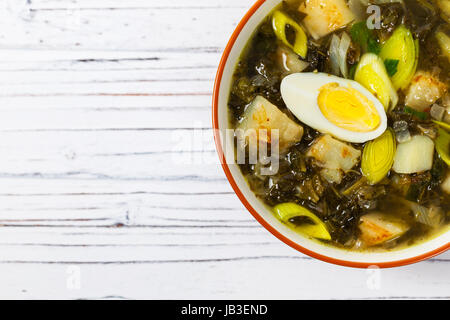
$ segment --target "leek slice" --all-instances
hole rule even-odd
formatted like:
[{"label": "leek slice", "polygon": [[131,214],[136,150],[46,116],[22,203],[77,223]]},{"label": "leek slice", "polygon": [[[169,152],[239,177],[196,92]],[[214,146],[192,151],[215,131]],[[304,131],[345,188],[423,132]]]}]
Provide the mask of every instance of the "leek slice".
[{"label": "leek slice", "polygon": [[[280,40],[287,46],[293,50],[297,54],[303,58],[306,58],[307,52],[307,37],[302,27],[284,13],[280,11],[276,11],[273,15],[272,22],[273,28],[276,36]],[[293,28],[295,32],[295,40],[293,45],[288,41],[286,33],[286,26],[288,25]]]},{"label": "leek slice", "polygon": [[413,213],[415,218],[418,222],[429,226],[433,228],[437,228],[443,223],[444,217],[442,210],[440,208],[433,205],[429,207],[422,206],[415,202],[407,200],[402,200],[403,203],[410,208]]},{"label": "leek slice", "polygon": [[347,57],[348,51],[351,44],[351,39],[349,35],[345,32],[342,35],[340,42],[339,51],[339,62],[340,70],[344,78],[348,78],[348,74]]},{"label": "leek slice", "polygon": [[435,123],[439,126],[447,130],[448,131],[450,131],[450,124],[444,122],[438,121],[432,121]]},{"label": "leek slice", "polygon": [[[305,208],[301,206],[294,203],[284,203],[276,206],[273,209],[277,217],[283,222],[295,228],[295,230],[304,235],[315,238],[325,240],[331,240],[331,236],[326,227],[324,222],[314,214]],[[295,218],[305,218],[308,222],[299,225],[290,221]]]},{"label": "leek slice", "polygon": [[436,0],[439,7],[440,7],[441,11],[441,17],[449,23],[450,23],[450,1],[446,0]]},{"label": "leek slice", "polygon": [[395,134],[390,130],[386,130],[383,135],[365,145],[362,157],[361,168],[363,174],[371,184],[375,184],[381,181],[386,176],[393,166],[396,148]]},{"label": "leek slice", "polygon": [[375,54],[371,53],[367,53],[362,56],[355,73],[355,81],[359,82],[362,85],[378,98],[383,105],[386,111],[390,110],[396,106],[398,102],[398,96],[396,91],[391,82],[382,59]]},{"label": "leek slice", "polygon": [[335,34],[333,34],[330,45],[329,53],[331,68],[332,73],[337,76],[340,76],[339,72],[340,68],[339,67],[339,51],[340,41],[339,37]]},{"label": "leek slice", "polygon": [[391,78],[393,84],[395,89],[406,89],[411,81],[416,71],[418,63],[419,53],[419,44],[418,40],[414,40],[412,33],[403,25],[396,29],[392,35],[384,44],[381,49],[380,56],[384,61],[389,60],[398,60],[399,62],[397,71]]},{"label": "leek slice", "polygon": [[438,133],[438,137],[435,141],[435,146],[436,150],[444,162],[448,165],[450,165],[450,136],[449,129],[450,131],[450,126],[449,124],[437,121],[433,121],[439,125]]},{"label": "leek slice", "polygon": [[444,54],[448,59],[450,63],[450,37],[445,34],[444,32],[440,31],[435,34],[436,38],[441,48],[443,54]]}]

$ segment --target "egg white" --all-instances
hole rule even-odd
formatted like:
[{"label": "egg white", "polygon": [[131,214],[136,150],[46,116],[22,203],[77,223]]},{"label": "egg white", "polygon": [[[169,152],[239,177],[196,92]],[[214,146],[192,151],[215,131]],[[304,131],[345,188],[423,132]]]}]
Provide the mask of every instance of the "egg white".
[{"label": "egg white", "polygon": [[[323,73],[295,73],[284,78],[281,83],[281,95],[288,108],[300,121],[313,128],[323,133],[328,133],[341,140],[354,143],[363,143],[374,139],[383,134],[387,127],[387,118],[385,110],[382,104],[375,96],[356,81],[346,79]],[[375,130],[368,132],[360,132],[350,131],[339,127],[329,121],[322,113],[318,105],[318,97],[320,92],[320,88],[329,83],[337,83],[343,87],[350,87],[357,90],[373,102],[376,109],[380,117],[380,124]]]}]

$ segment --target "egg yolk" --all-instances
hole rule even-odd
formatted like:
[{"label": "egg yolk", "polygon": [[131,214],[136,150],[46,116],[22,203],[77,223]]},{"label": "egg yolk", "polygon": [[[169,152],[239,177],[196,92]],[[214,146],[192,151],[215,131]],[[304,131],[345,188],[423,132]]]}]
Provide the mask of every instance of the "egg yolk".
[{"label": "egg yolk", "polygon": [[369,132],[374,130],[380,125],[381,119],[379,114],[372,101],[371,101],[364,95],[356,89],[348,87],[342,87],[337,83],[329,83],[329,84],[322,86],[318,97],[318,105],[322,113],[330,122],[339,127],[350,131],[359,132]]}]

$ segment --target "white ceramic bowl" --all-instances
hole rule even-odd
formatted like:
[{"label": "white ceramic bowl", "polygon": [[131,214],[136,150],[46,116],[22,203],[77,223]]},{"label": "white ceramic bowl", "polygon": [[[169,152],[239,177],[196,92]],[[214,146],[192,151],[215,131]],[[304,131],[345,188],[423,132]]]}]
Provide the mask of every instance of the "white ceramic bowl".
[{"label": "white ceramic bowl", "polygon": [[303,253],[327,262],[345,266],[365,268],[372,266],[377,266],[381,268],[401,266],[424,260],[445,252],[450,246],[450,231],[423,243],[400,250],[385,252],[354,252],[324,245],[306,238],[293,231],[278,221],[266,206],[254,195],[233,159],[225,154],[223,150],[232,149],[231,139],[223,139],[226,134],[225,129],[230,128],[227,107],[233,72],[242,51],[258,25],[281,1],[277,0],[260,0],[255,3],[236,28],[224,52],[216,77],[213,100],[213,126],[215,134],[216,146],[227,178],[240,199],[252,215],[271,233],[287,244]]}]

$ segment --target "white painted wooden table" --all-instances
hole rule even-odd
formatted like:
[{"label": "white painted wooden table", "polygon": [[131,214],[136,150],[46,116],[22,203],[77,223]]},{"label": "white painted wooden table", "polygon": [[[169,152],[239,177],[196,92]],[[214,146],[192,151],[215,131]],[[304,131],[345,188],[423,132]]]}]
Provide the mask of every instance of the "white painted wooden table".
[{"label": "white painted wooden table", "polygon": [[246,0],[0,0],[0,298],[152,298],[165,299],[222,298],[316,299],[323,298],[450,298],[450,252],[416,265],[380,272],[380,287],[370,285],[374,275],[366,270],[357,270],[329,265],[302,255],[277,240],[259,225],[244,208],[232,191],[217,163],[210,130],[211,96],[214,76],[222,50],[234,27],[253,1]]}]

